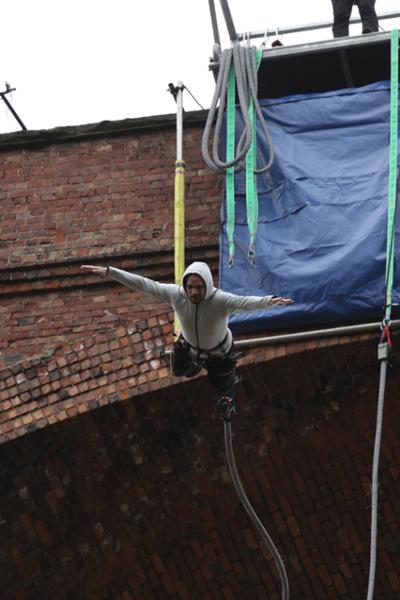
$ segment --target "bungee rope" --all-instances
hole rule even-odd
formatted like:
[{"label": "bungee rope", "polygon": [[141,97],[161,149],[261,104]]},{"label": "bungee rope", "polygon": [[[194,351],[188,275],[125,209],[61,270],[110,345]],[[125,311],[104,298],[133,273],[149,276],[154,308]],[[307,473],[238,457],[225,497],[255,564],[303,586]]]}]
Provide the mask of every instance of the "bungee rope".
[{"label": "bungee rope", "polygon": [[[255,58],[256,48],[252,47],[243,47],[236,43],[233,48],[224,50],[221,56],[219,73],[216,84],[214,94],[208,114],[202,140],[202,154],[205,162],[212,170],[222,173],[228,168],[234,166],[245,167],[241,164],[251,144],[252,136],[252,125],[248,114],[250,99],[254,101],[254,107],[268,145],[269,157],[268,163],[254,172],[258,174],[264,173],[271,168],[274,158],[274,153],[270,136],[257,97],[257,63]],[[244,127],[236,149],[237,153],[233,158],[223,162],[218,154],[221,130],[227,98],[228,83],[231,65],[234,71],[234,81],[236,85],[240,111]],[[212,140],[213,156],[211,159],[209,149],[212,127],[219,102],[218,113]]]},{"label": "bungee rope", "polygon": [[[236,165],[243,160],[250,146],[251,140],[251,126],[247,115],[248,101],[245,88],[243,58],[242,49],[239,45],[235,45],[234,48],[224,50],[221,56],[219,74],[217,80],[213,98],[208,114],[202,140],[202,154],[205,162],[212,170],[222,173],[228,168]],[[244,128],[238,144],[238,151],[236,156],[224,163],[218,156],[218,149],[223,118],[227,95],[228,82],[232,59],[237,80],[237,86],[239,105],[244,123]],[[212,142],[213,152],[213,158],[211,159],[209,148],[212,124],[216,115],[218,101],[219,103],[218,113]]]},{"label": "bungee rope", "polygon": [[394,261],[394,241],[397,186],[397,156],[398,134],[398,65],[399,37],[398,30],[394,29],[391,34],[391,78],[390,101],[390,141],[389,164],[388,208],[387,231],[387,242],[385,288],[385,313],[382,325],[382,332],[378,348],[378,358],[380,362],[380,375],[375,439],[374,446],[372,474],[371,501],[371,527],[369,575],[367,600],[373,600],[375,582],[377,549],[378,492],[379,488],[379,460],[381,443],[385,392],[388,358],[391,350],[390,323],[391,316]]},{"label": "bungee rope", "polygon": [[236,464],[232,443],[232,437],[230,417],[230,413],[224,405],[219,405],[221,416],[224,422],[224,434],[226,454],[230,472],[233,483],[238,496],[242,504],[267,547],[271,553],[279,573],[282,586],[282,600],[289,600],[289,585],[288,578],[284,563],[277,549],[268,533],[261,522],[248,499],[242,486]]},{"label": "bungee rope", "polygon": [[[258,218],[258,205],[257,188],[255,175],[263,174],[271,169],[274,159],[274,150],[269,132],[257,98],[257,72],[262,56],[262,51],[249,45],[245,47],[235,44],[233,48],[223,51],[220,62],[220,67],[213,99],[208,115],[202,139],[202,152],[205,163],[213,170],[226,175],[227,234],[229,246],[229,268],[234,266],[234,231],[235,209],[234,180],[235,171],[246,169],[246,193],[247,215],[250,240],[249,245],[248,258],[251,265],[255,266],[255,242]],[[256,117],[268,146],[268,162],[258,169],[256,163]],[[226,162],[221,159],[218,152],[225,106],[227,107],[226,134]],[[236,92],[238,97],[240,113],[243,121],[243,130],[236,147],[235,138],[235,130],[236,108],[235,104]],[[212,125],[216,114],[218,102],[219,106],[212,142],[212,158],[209,151]]]}]

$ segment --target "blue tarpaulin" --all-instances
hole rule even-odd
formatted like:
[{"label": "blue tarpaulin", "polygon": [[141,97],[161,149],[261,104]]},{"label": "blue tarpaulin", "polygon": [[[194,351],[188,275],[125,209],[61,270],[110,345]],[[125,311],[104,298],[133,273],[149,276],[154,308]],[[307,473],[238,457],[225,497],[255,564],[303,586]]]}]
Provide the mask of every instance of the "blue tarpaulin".
[{"label": "blue tarpaulin", "polygon": [[[233,269],[228,267],[228,251],[225,198],[222,206],[220,246],[220,288],[240,295],[259,295],[274,294],[295,299],[294,306],[234,315],[229,323],[233,331],[242,332],[273,329],[287,329],[313,325],[328,325],[382,318],[384,302],[389,158],[390,108],[390,82],[380,82],[368,86],[325,93],[294,96],[260,102],[270,132],[276,155],[272,170],[268,174],[258,176],[259,216],[256,245],[256,261],[254,269],[247,260],[249,238],[247,226],[244,172],[238,173],[235,178],[235,263]],[[266,163],[267,151],[261,132],[257,132],[257,154],[260,165]],[[395,260],[393,302],[399,302],[399,279]],[[399,249],[399,232],[396,218],[396,257]]]}]

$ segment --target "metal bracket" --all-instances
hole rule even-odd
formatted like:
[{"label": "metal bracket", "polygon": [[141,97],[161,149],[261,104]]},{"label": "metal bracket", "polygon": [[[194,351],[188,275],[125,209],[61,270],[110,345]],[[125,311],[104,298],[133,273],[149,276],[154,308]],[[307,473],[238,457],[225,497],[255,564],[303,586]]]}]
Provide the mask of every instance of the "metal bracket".
[{"label": "metal bracket", "polygon": [[378,359],[379,361],[383,360],[387,360],[389,356],[389,347],[387,342],[383,342],[378,344]]},{"label": "metal bracket", "polygon": [[5,103],[12,114],[19,124],[22,130],[26,131],[27,129],[26,127],[14,109],[11,104],[6,97],[6,94],[13,93],[11,92],[16,91],[16,89],[11,87],[7,82],[6,85],[6,89],[4,92],[0,92],[0,96],[1,98]]}]

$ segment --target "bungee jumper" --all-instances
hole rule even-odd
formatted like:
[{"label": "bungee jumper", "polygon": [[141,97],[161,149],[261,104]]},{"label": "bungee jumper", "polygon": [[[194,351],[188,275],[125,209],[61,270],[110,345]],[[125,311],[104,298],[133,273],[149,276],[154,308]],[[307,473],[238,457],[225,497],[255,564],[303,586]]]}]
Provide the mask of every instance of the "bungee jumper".
[{"label": "bungee jumper", "polygon": [[202,368],[206,369],[212,386],[219,396],[217,407],[224,424],[225,445],[229,468],[234,485],[240,500],[273,557],[282,582],[282,600],[289,600],[289,584],[285,566],[275,545],[256,514],[245,493],[239,477],[232,447],[231,418],[236,412],[234,389],[236,378],[236,362],[238,355],[234,353],[234,343],[232,333],[228,327],[228,319],[230,314],[293,304],[293,299],[272,295],[262,296],[241,296],[226,292],[214,286],[211,272],[208,263],[197,261],[188,266],[182,275],[182,285],[161,283],[140,275],[109,266],[105,267],[82,264],[81,269],[102,276],[106,276],[134,290],[150,294],[170,304],[175,311],[180,323],[180,329],[172,351],[171,364],[174,375],[190,378],[198,374]]},{"label": "bungee jumper", "polygon": [[171,363],[174,375],[189,378],[198,374],[202,368],[206,368],[210,383],[219,396],[218,407],[224,419],[228,420],[236,411],[234,388],[236,377],[236,361],[238,357],[233,351],[234,345],[232,333],[228,327],[228,319],[231,314],[292,304],[294,300],[273,295],[261,296],[242,296],[229,293],[214,287],[211,271],[207,263],[197,261],[188,266],[183,275],[182,285],[160,283],[146,277],[110,266],[105,267],[82,264],[81,269],[102,276],[106,276],[134,290],[150,294],[169,303],[176,312],[180,325],[180,332],[173,346]]}]

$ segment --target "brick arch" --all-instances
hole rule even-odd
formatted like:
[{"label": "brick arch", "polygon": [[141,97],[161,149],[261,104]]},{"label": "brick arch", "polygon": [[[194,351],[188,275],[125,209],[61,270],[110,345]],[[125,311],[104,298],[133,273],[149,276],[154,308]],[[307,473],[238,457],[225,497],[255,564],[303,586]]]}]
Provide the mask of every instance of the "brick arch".
[{"label": "brick arch", "polygon": [[[226,464],[222,427],[205,377],[193,380],[166,385],[111,402],[108,394],[120,393],[105,387],[107,401],[5,444],[1,472],[5,512],[1,513],[3,530],[3,574],[0,582],[7,599],[117,598],[122,600],[156,598],[269,598],[280,593],[276,570],[235,495]],[[300,354],[242,366],[238,394],[240,413],[233,423],[233,440],[237,464],[248,496],[286,561],[293,598],[364,598],[369,548],[369,490],[377,385],[377,372],[373,345],[366,342]],[[394,598],[400,588],[396,573],[400,564],[397,511],[399,442],[396,430],[399,409],[396,400],[397,378],[389,379],[387,413],[392,417],[385,420],[381,478],[380,560],[377,575],[376,598]],[[53,356],[48,365],[72,370],[73,361],[61,366]],[[125,338],[120,327],[108,344]]]},{"label": "brick arch", "polygon": [[[39,355],[14,363],[0,370],[0,444],[4,442],[106,404],[122,401],[160,389],[181,384],[182,380],[172,375],[167,351],[171,349],[173,341],[173,313],[171,311],[116,324],[108,323],[101,329],[62,345],[51,348]],[[282,359],[289,361],[289,357],[300,354],[310,358],[312,349],[319,349],[323,352],[317,356],[320,361],[326,347],[341,346],[345,354],[351,341],[355,343],[373,339],[373,334],[362,334],[351,337],[347,336],[270,346],[256,346],[248,349],[238,363],[238,372],[248,369],[251,365],[256,366]],[[312,362],[308,368],[314,369]],[[199,378],[204,379],[204,373]]]}]

